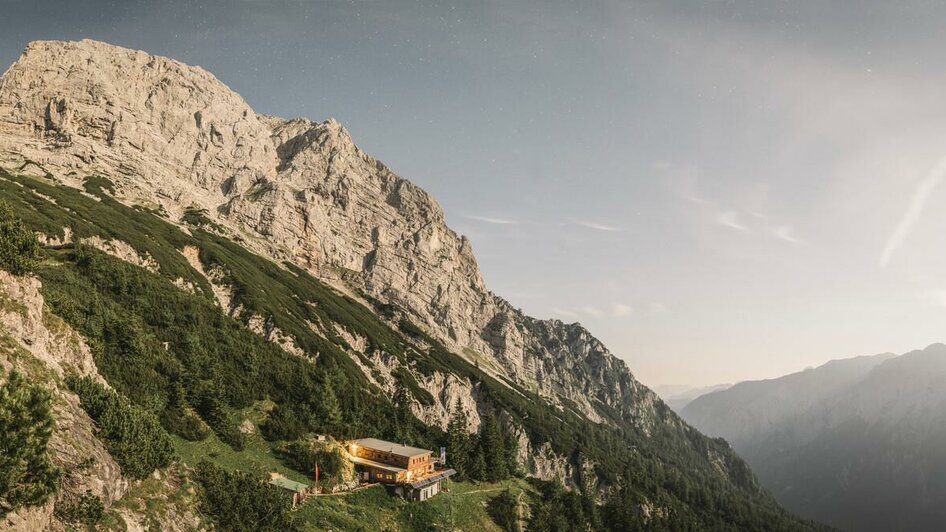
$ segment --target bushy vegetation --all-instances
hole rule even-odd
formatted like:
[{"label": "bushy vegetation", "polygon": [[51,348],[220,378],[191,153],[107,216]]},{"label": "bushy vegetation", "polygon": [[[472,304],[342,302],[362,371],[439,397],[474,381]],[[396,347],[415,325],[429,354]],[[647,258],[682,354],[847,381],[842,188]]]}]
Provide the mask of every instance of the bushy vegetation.
[{"label": "bushy vegetation", "polygon": [[196,469],[195,475],[201,487],[200,492],[201,510],[211,516],[218,529],[234,532],[288,532],[301,529],[290,512],[291,500],[287,494],[249,474],[228,472],[208,462],[201,462]]},{"label": "bushy vegetation", "polygon": [[519,502],[516,497],[507,489],[496,496],[490,499],[487,506],[488,514],[496,525],[505,532],[520,532],[520,507]]},{"label": "bushy vegetation", "polygon": [[58,488],[61,470],[53,466],[48,455],[47,448],[54,426],[50,408],[51,398],[49,391],[38,385],[30,384],[22,374],[13,370],[0,387],[0,518],[21,507],[43,504]]},{"label": "bushy vegetation", "polygon": [[[585,492],[567,491],[558,483],[533,479],[529,481],[539,490],[539,496],[531,509],[531,513],[527,528],[528,532],[560,532],[601,530],[603,524],[600,517],[598,508],[593,496]],[[620,528],[607,528],[613,530],[636,529],[631,522],[617,522],[612,525]]]},{"label": "bushy vegetation", "polygon": [[142,408],[128,402],[125,398],[87,377],[77,377],[73,375],[66,379],[70,389],[79,396],[81,406],[97,424],[96,435],[105,445],[109,452],[119,464],[126,475],[138,479],[145,478],[155,470],[169,465],[173,457],[173,449],[170,439],[153,414]]},{"label": "bushy vegetation", "polygon": [[7,203],[0,201],[0,269],[6,270],[15,275],[23,275],[32,271],[40,259],[40,247],[36,236],[23,222],[20,218],[16,217]]},{"label": "bushy vegetation", "polygon": [[448,463],[458,472],[458,478],[478,481],[499,482],[519,473],[517,457],[518,444],[510,430],[505,438],[495,417],[492,413],[482,415],[479,430],[475,435],[467,434],[468,419],[459,401],[454,408],[448,428]]},{"label": "bushy vegetation", "polygon": [[87,491],[72,501],[56,502],[55,514],[57,518],[64,522],[76,525],[84,525],[90,529],[94,529],[95,525],[101,520],[105,510],[104,505],[99,497],[89,491]]},{"label": "bushy vegetation", "polygon": [[179,381],[171,385],[168,395],[168,402],[160,418],[161,424],[170,432],[192,442],[203,441],[211,434],[207,426],[189,407],[186,396],[186,391]]},{"label": "bushy vegetation", "polygon": [[314,473],[317,464],[321,478],[326,479],[334,477],[342,471],[346,458],[335,449],[328,449],[309,441],[294,441],[287,444],[280,449],[280,455],[288,466],[301,473],[311,477]]}]

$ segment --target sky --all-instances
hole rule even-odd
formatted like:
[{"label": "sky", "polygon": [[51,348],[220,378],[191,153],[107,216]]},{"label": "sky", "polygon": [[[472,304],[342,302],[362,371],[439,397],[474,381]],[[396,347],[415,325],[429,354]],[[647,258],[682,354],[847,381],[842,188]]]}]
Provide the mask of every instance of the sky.
[{"label": "sky", "polygon": [[831,1],[423,1],[254,0],[181,2],[0,0],[0,65],[11,64],[30,40],[93,38],[170,57],[206,68],[243,96],[261,114],[341,120],[361,147],[436,196],[452,227],[470,238],[489,288],[533,316],[580,322],[606,343],[646,385],[702,385],[779,376],[836,358],[915,349],[946,339],[946,45],[946,6],[935,2]]}]

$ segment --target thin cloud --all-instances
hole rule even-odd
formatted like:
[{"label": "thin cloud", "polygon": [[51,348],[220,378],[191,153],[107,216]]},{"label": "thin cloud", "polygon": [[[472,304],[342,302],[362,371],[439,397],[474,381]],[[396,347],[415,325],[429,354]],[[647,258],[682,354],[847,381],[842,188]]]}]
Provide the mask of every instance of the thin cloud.
[{"label": "thin cloud", "polygon": [[477,215],[465,215],[464,217],[469,219],[491,224],[504,225],[510,225],[519,224],[520,222],[516,220],[501,218],[487,216]]},{"label": "thin cloud", "polygon": [[559,308],[555,307],[551,308],[552,313],[559,316],[573,319],[578,317],[578,314],[574,312]]},{"label": "thin cloud", "polygon": [[740,214],[736,211],[722,211],[716,213],[714,217],[715,222],[720,225],[726,227],[741,231],[749,231],[749,228],[740,221]]},{"label": "thin cloud", "polygon": [[553,315],[571,319],[577,319],[581,316],[595,318],[622,318],[630,316],[633,312],[633,308],[629,305],[621,303],[614,303],[611,307],[606,310],[593,305],[584,305],[574,311],[567,310],[557,307],[553,307],[550,309]]},{"label": "thin cloud", "polygon": [[649,314],[654,315],[659,315],[668,313],[669,311],[668,307],[664,304],[659,302],[655,302],[650,305],[649,309]]},{"label": "thin cloud", "polygon": [[943,157],[933,168],[924,180],[918,183],[911,201],[904,215],[885,244],[880,260],[880,268],[885,268],[894,254],[901,246],[911,232],[921,216],[930,196],[946,177],[946,157]]},{"label": "thin cloud", "polygon": [[932,304],[937,306],[946,307],[946,290],[932,290],[921,294],[921,298],[925,299]]},{"label": "thin cloud", "polygon": [[613,307],[612,312],[612,316],[617,317],[627,317],[632,313],[633,309],[631,306],[625,304],[617,303]]},{"label": "thin cloud", "polygon": [[581,220],[574,222],[578,225],[587,228],[600,231],[611,232],[622,232],[627,230],[621,227],[614,226],[601,224],[593,222]]},{"label": "thin cloud", "polygon": [[782,225],[772,229],[772,235],[776,238],[794,244],[803,243],[803,240],[796,235],[793,228],[787,225]]}]

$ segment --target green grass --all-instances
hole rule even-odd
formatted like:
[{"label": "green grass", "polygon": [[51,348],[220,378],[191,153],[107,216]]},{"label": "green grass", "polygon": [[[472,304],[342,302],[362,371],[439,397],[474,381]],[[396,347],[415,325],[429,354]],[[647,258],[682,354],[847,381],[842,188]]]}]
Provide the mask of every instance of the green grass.
[{"label": "green grass", "polygon": [[[261,437],[257,429],[251,434],[247,434],[245,448],[241,451],[236,451],[224,443],[214,434],[202,441],[192,442],[176,436],[172,436],[175,449],[184,464],[190,467],[196,466],[198,462],[205,459],[226,470],[250,472],[263,478],[271,472],[277,472],[292,480],[312,485],[312,479],[288,467],[275,455],[275,445]],[[270,401],[258,402],[247,408],[236,411],[232,417],[240,422],[248,418],[256,426],[265,418],[266,412],[272,405]]]},{"label": "green grass", "polygon": [[528,505],[536,494],[535,489],[519,478],[497,483],[473,483],[444,481],[442,486],[448,490],[426,501],[418,502],[408,502],[395,495],[390,494],[383,486],[376,486],[345,494],[310,497],[297,511],[309,530],[342,530],[365,531],[388,530],[419,531],[440,530],[466,530],[489,531],[499,530],[486,513],[486,502],[507,488],[515,497],[524,492],[523,503]]}]

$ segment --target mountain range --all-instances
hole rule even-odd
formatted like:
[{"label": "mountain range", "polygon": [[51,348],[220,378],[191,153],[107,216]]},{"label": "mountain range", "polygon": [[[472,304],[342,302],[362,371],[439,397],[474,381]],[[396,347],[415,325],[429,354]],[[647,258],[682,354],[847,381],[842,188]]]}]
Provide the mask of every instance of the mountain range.
[{"label": "mountain range", "polygon": [[[37,235],[43,249],[31,276],[2,274],[0,368],[22,372],[51,394],[54,425],[49,445],[50,459],[63,476],[56,491],[43,503],[6,512],[4,526],[15,529],[65,529],[92,515],[103,528],[183,530],[230,526],[259,519],[282,516],[303,529],[360,528],[358,517],[372,512],[394,529],[431,529],[447,516],[364,497],[307,503],[296,516],[252,507],[270,499],[239,495],[258,489],[254,478],[275,469],[301,481],[308,477],[285,466],[284,454],[317,433],[335,439],[382,436],[433,449],[448,443],[447,424],[471,436],[499,425],[507,441],[506,461],[524,477],[562,484],[582,500],[568,507],[584,527],[743,530],[802,530],[819,528],[782,510],[725,441],[705,437],[682,420],[581,324],[531,318],[486,288],[469,240],[449,228],[435,199],[357,147],[348,131],[335,120],[286,119],[259,114],[208,71],[147,53],[87,40],[32,42],[0,80],[0,197],[11,217]],[[557,492],[518,486],[531,502],[533,519],[556,517]],[[475,500],[467,505],[467,529],[496,528]]]},{"label": "mountain range", "polygon": [[727,383],[714,385],[702,386],[676,385],[663,385],[652,387],[653,391],[669,406],[676,412],[680,412],[683,408],[695,399],[708,393],[729,388],[733,385]]},{"label": "mountain range", "polygon": [[845,530],[936,530],[946,519],[946,406],[946,345],[934,344],[926,348],[897,356],[889,353],[832,361],[818,367],[771,380],[741,382],[726,390],[709,393],[694,400],[681,411],[682,417],[708,435],[726,438],[782,504],[796,513]]}]

